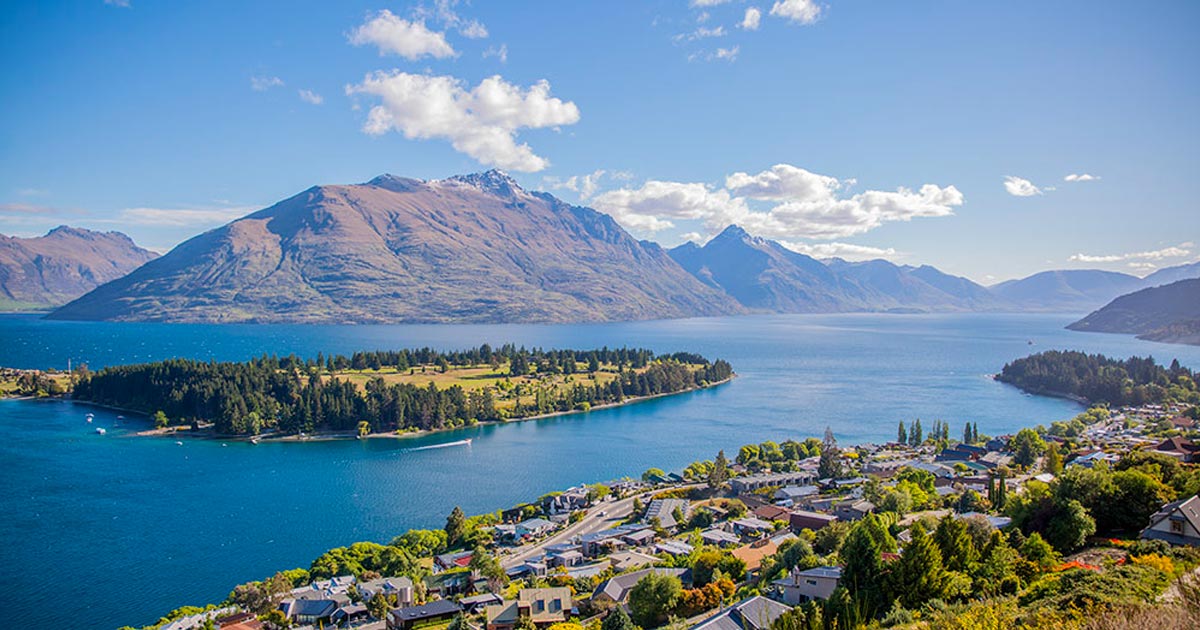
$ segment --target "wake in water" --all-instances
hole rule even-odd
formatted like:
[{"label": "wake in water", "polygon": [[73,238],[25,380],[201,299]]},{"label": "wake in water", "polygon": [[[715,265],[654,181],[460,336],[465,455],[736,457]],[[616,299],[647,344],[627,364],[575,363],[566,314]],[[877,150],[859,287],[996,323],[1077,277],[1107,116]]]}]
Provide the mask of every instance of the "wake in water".
[{"label": "wake in water", "polygon": [[470,446],[472,442],[470,438],[464,440],[456,441],[439,444],[423,446],[404,450],[403,452],[413,452],[427,450],[438,449],[459,446]]}]

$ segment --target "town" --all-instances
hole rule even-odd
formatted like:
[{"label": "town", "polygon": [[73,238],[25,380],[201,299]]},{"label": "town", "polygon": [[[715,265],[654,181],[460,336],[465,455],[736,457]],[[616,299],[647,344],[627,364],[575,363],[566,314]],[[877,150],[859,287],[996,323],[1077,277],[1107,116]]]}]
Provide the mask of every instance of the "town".
[{"label": "town", "polygon": [[895,442],[839,448],[834,437],[743,446],[733,457],[696,462],[676,473],[650,468],[639,478],[571,488],[501,512],[469,518],[456,508],[442,530],[413,530],[387,544],[361,543],[327,552],[311,566],[239,586],[221,606],[179,609],[148,628],[170,630],[346,627],[364,630],[544,630],[657,628],[719,630],[790,630],[876,623],[888,627],[955,617],[970,628],[972,615],[995,615],[1033,627],[1070,627],[1085,617],[1159,600],[1164,616],[1196,620],[1199,588],[1189,578],[1200,561],[1200,449],[1195,406],[1174,403],[1114,409],[1095,407],[1070,420],[1006,436],[986,437],[968,422],[952,440],[948,423],[899,423]]}]

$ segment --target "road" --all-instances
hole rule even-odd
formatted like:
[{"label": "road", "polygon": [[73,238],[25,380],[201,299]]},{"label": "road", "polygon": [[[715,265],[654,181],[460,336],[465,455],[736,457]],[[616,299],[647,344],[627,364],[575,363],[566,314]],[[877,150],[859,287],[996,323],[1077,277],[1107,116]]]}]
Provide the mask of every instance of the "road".
[{"label": "road", "polygon": [[[584,518],[561,531],[535,544],[516,548],[512,554],[501,557],[501,564],[506,570],[520,565],[532,558],[541,557],[545,547],[567,542],[574,537],[594,533],[611,528],[627,520],[632,512],[634,499],[639,499],[647,505],[651,496],[664,490],[658,489],[644,492],[612,502],[601,502],[588,509]],[[690,484],[674,488],[695,488],[704,484]]]}]

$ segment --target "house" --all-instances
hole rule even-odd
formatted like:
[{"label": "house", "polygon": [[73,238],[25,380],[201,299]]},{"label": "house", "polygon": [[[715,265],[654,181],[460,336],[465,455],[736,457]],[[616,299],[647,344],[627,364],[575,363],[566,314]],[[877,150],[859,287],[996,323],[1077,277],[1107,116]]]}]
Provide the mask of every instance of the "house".
[{"label": "house", "polygon": [[994,529],[1002,529],[1011,525],[1012,521],[1011,517],[991,515],[978,512],[968,512],[959,514],[955,518],[963,519],[982,518],[988,522]]},{"label": "house", "polygon": [[774,493],[773,498],[778,501],[788,501],[794,504],[819,493],[819,487],[815,485],[804,485],[802,486],[789,486],[781,488]]},{"label": "house", "polygon": [[488,606],[502,604],[503,600],[500,596],[492,593],[485,593],[463,598],[458,603],[463,607],[465,613],[470,614],[474,614],[483,610]]},{"label": "house", "polygon": [[738,494],[749,493],[760,489],[779,486],[804,485],[812,483],[815,479],[815,475],[807,471],[775,473],[752,475],[733,478],[730,483],[732,490]]},{"label": "house", "polygon": [[824,566],[801,571],[796,571],[787,577],[777,580],[773,583],[781,599],[785,604],[794,605],[816,599],[827,599],[836,588],[841,576],[841,568],[836,566]]},{"label": "house", "polygon": [[1093,468],[1097,463],[1104,462],[1110,465],[1114,464],[1120,460],[1120,456],[1103,452],[1104,451],[1094,450],[1073,459],[1067,464],[1068,467],[1073,466],[1081,466],[1085,468]]},{"label": "house", "polygon": [[467,567],[472,559],[473,551],[468,550],[466,551],[450,552],[438,555],[434,559],[434,571],[436,572]]},{"label": "house", "polygon": [[627,524],[601,531],[583,535],[579,539],[580,549],[585,556],[592,557],[617,551],[627,546],[621,537],[640,531],[650,529],[646,524]]},{"label": "house", "polygon": [[720,529],[709,529],[700,534],[704,543],[720,547],[731,547],[742,543],[739,537]]},{"label": "house", "polygon": [[515,535],[521,538],[542,536],[552,531],[557,526],[550,521],[540,518],[532,518],[516,524],[515,529]]},{"label": "house", "polygon": [[977,461],[991,470],[1000,466],[1010,466],[1012,462],[1012,456],[996,451],[986,453]]},{"label": "house", "polygon": [[570,567],[577,566],[584,563],[585,558],[581,552],[573,550],[569,550],[549,555],[546,561],[547,568],[566,567]]},{"label": "house", "polygon": [[405,608],[394,609],[388,612],[386,626],[387,630],[412,630],[416,628],[443,622],[448,622],[461,613],[462,609],[458,604],[452,601],[443,599],[434,601],[420,606]]},{"label": "house", "polygon": [[[788,521],[791,512],[785,507],[777,505],[765,505],[757,508],[752,512],[754,516],[766,521]],[[789,498],[787,501],[791,501]]]},{"label": "house", "polygon": [[280,603],[279,608],[285,616],[296,624],[315,624],[319,622],[329,622],[334,614],[341,606],[339,602],[329,599],[291,599]]},{"label": "house", "polygon": [[875,505],[869,501],[860,499],[852,502],[844,502],[837,505],[835,509],[835,513],[841,520],[855,521],[860,520],[870,513],[874,511]]},{"label": "house", "polygon": [[629,591],[644,577],[652,573],[677,576],[686,587],[691,581],[691,569],[675,568],[649,568],[610,578],[597,586],[592,595],[592,603],[627,604]]},{"label": "house", "polygon": [[653,543],[657,535],[653,529],[648,528],[621,536],[622,541],[633,547],[642,547]]},{"label": "house", "polygon": [[752,517],[747,517],[735,520],[731,523],[734,533],[743,536],[755,536],[773,531],[774,527],[773,523],[768,522],[758,518]]},{"label": "house", "polygon": [[365,620],[369,615],[366,605],[361,603],[339,607],[331,616],[331,623],[339,625],[346,625],[353,622]]},{"label": "house", "polygon": [[657,518],[661,527],[665,529],[670,530],[685,523],[677,523],[674,514],[678,511],[686,519],[690,512],[690,503],[685,499],[655,499],[650,502],[642,522],[648,523]]},{"label": "house", "polygon": [[487,630],[512,630],[522,616],[528,618],[538,627],[547,627],[555,623],[560,623],[568,620],[574,605],[570,589],[565,587],[556,588],[537,588],[523,589],[519,591],[517,600],[486,606],[485,613]]},{"label": "house", "polygon": [[592,564],[568,568],[566,571],[568,577],[572,579],[586,578],[592,579],[610,569],[612,565],[608,562],[597,562]]},{"label": "house", "polygon": [[1141,538],[1163,540],[1173,545],[1200,545],[1200,496],[1193,496],[1188,498],[1166,504],[1158,512],[1151,516],[1149,524],[1141,533]]},{"label": "house", "polygon": [[789,524],[791,529],[796,532],[806,529],[817,531],[838,520],[836,516],[810,511],[798,510],[791,513]]},{"label": "house", "polygon": [[428,576],[423,579],[428,594],[443,597],[455,595],[469,591],[473,582],[471,572],[465,569],[446,571]]},{"label": "house", "polygon": [[771,538],[765,538],[734,549],[730,552],[732,556],[741,560],[745,563],[746,575],[738,576],[730,576],[736,582],[740,582],[745,578],[754,576],[761,567],[763,559],[773,555],[778,551],[779,544]]},{"label": "house", "polygon": [[664,553],[673,556],[681,556],[688,555],[693,552],[693,548],[690,544],[677,540],[668,540],[655,544],[654,553]]},{"label": "house", "polygon": [[753,596],[729,607],[692,627],[691,630],[768,630],[774,621],[792,608],[775,601],[759,596]]},{"label": "house", "polygon": [[357,589],[363,601],[367,601],[380,593],[386,596],[395,596],[397,607],[406,607],[411,606],[414,600],[414,584],[409,577],[397,577],[381,578],[365,582],[358,585]]},{"label": "house", "polygon": [[612,554],[608,559],[612,569],[616,572],[622,572],[650,565],[657,563],[659,559],[654,556],[634,551],[629,551]]},{"label": "house", "polygon": [[1162,453],[1178,459],[1183,462],[1200,462],[1200,447],[1195,444],[1188,439],[1176,436],[1165,440],[1154,447],[1155,452]]}]

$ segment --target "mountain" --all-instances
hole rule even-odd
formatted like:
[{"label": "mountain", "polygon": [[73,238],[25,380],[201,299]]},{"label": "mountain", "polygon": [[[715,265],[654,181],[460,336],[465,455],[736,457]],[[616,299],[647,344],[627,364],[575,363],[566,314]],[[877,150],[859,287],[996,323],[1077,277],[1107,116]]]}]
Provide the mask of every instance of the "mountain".
[{"label": "mountain", "polygon": [[139,247],[127,236],[119,232],[100,232],[60,225],[42,237],[22,238],[0,235],[0,310],[39,310],[61,305],[107,282],[121,277],[157,256],[154,252]]},{"label": "mountain", "polygon": [[791,251],[774,241],[752,236],[736,225],[731,225],[703,246],[688,242],[669,251],[670,256],[692,275],[709,286],[724,291],[748,309],[796,313],[850,311],[866,309],[862,290],[853,283],[846,283],[825,265],[811,257]]},{"label": "mountain", "polygon": [[1191,279],[1145,289],[1119,297],[1109,304],[1067,327],[1072,330],[1081,331],[1132,334],[1149,340],[1200,345],[1200,279]]},{"label": "mountain", "polygon": [[363,184],[315,186],[279,203],[186,241],[164,256],[77,299],[51,314],[56,319],[205,322],[548,322],[630,320],[739,313],[745,310],[733,299],[698,281],[676,264],[660,246],[635,240],[607,215],[565,203],[548,194],[527,192],[502,172],[489,172],[427,181],[384,175]]},{"label": "mountain", "polygon": [[1173,283],[1180,280],[1200,278],[1200,260],[1198,262],[1160,269],[1143,279],[1143,286],[1148,287],[1160,286]]},{"label": "mountain", "polygon": [[703,246],[688,242],[670,250],[670,256],[702,282],[727,293],[751,310],[797,313],[822,312],[879,311],[978,310],[997,307],[1001,302],[985,288],[966,279],[948,275],[930,266],[917,267],[899,266],[884,260],[849,262],[839,259],[823,262],[788,249],[777,242],[750,235],[738,226],[730,226]]},{"label": "mountain", "polygon": [[1142,288],[1142,279],[1128,274],[1096,270],[1056,270],[1038,273],[1022,279],[1003,282],[989,287],[994,294],[1009,301],[1021,310],[1055,312],[1076,312],[1093,310],[1121,295]]}]

